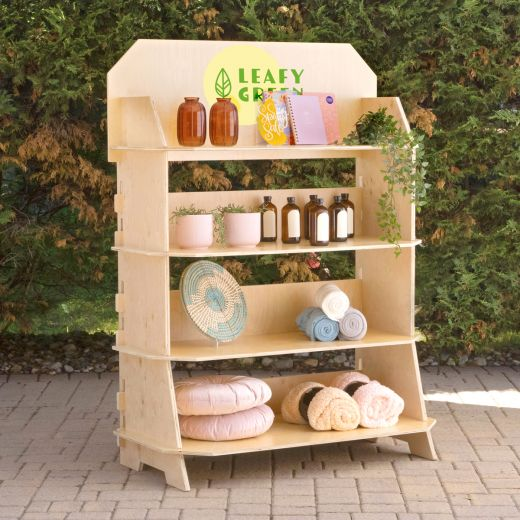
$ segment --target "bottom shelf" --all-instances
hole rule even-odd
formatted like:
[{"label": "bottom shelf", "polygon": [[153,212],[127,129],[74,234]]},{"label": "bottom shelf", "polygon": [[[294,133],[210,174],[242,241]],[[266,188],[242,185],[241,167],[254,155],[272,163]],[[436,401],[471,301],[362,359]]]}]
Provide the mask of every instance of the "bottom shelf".
[{"label": "bottom shelf", "polygon": [[352,441],[382,437],[396,436],[429,431],[435,423],[435,419],[429,418],[423,421],[405,417],[401,417],[397,425],[391,427],[375,429],[358,428],[354,430],[342,432],[334,431],[318,432],[305,425],[295,425],[284,422],[278,415],[271,429],[263,435],[254,438],[232,441],[217,442],[182,439],[182,450],[160,447],[121,431],[115,433],[121,437],[146,446],[157,451],[181,453],[185,455],[215,456],[271,450],[313,445]]}]

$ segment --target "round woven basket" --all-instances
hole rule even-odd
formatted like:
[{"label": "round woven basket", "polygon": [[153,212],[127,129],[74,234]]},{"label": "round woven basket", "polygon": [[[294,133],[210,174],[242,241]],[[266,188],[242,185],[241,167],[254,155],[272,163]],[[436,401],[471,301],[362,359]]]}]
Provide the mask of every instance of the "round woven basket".
[{"label": "round woven basket", "polygon": [[210,261],[202,260],[191,264],[183,271],[180,282],[180,291],[182,304],[187,314],[203,334],[220,342],[228,342],[238,337],[245,327],[247,315],[247,308],[244,296],[240,287],[234,278],[221,266]]}]

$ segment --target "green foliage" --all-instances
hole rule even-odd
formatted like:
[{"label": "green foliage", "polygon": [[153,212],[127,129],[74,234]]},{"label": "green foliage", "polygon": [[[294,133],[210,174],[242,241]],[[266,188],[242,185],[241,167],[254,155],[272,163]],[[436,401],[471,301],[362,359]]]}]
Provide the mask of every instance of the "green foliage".
[{"label": "green foliage", "polygon": [[[245,207],[241,205],[229,204],[225,206],[221,206],[217,208],[217,211],[223,214],[230,213],[246,213],[248,212]],[[254,211],[257,212],[259,211]]]},{"label": "green foliage", "polygon": [[[361,116],[355,126],[355,130],[343,140],[345,144],[357,144],[380,145],[385,156],[385,168],[381,173],[388,187],[381,195],[378,201],[377,221],[383,233],[381,239],[398,246],[401,237],[401,228],[398,218],[395,197],[396,190],[403,195],[409,195],[411,201],[419,212],[426,202],[426,191],[429,186],[426,182],[426,168],[428,164],[424,159],[423,135],[414,131],[408,132],[398,127],[396,119],[386,113],[386,108],[381,108],[375,112],[369,112]],[[400,255],[400,248],[396,247],[396,255]]]},{"label": "green foliage", "polygon": [[184,207],[176,208],[171,214],[170,219],[173,219],[184,216],[197,215],[207,215],[213,212],[207,211],[203,209],[197,208],[193,204],[188,207]]},{"label": "green foliage", "polygon": [[[357,142],[360,144],[378,145],[384,142],[391,136],[397,132],[398,128],[397,120],[386,113],[386,108],[381,108],[374,112],[370,111],[362,115],[355,125],[355,133],[357,136]],[[345,144],[350,144],[351,141],[345,138]]]},{"label": "green foliage", "polygon": [[[29,329],[36,316],[40,324],[48,311],[53,313],[75,298],[78,290],[110,296],[115,290],[115,258],[110,252],[114,224],[111,203],[114,187],[114,168],[106,163],[106,73],[137,38],[152,38],[343,42],[352,44],[378,76],[378,95],[399,95],[415,130],[424,136],[424,162],[428,162],[428,202],[417,219],[417,229],[424,246],[418,250],[418,323],[432,349],[462,351],[486,349],[518,333],[520,292],[517,267],[520,263],[520,146],[519,102],[520,68],[519,9],[518,0],[373,2],[353,0],[312,0],[290,3],[279,0],[234,0],[136,1],[11,0],[0,4],[0,259],[0,327]],[[171,191],[285,188],[350,185],[355,175],[352,160],[205,163],[171,164]],[[349,254],[332,257],[330,252],[319,259],[304,257],[283,263],[278,257],[224,259],[243,284],[286,280],[279,267],[290,266],[303,277],[311,275],[302,262],[321,279],[340,277],[353,272]],[[173,282],[187,261],[172,260]]]}]

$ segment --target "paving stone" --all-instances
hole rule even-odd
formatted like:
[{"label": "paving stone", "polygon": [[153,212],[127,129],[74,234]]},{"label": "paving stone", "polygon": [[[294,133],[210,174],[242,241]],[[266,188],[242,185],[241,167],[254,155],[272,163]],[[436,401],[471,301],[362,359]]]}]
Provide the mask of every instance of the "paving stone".
[{"label": "paving stone", "polygon": [[353,517],[348,513],[319,513],[318,516],[318,520],[349,520]]},{"label": "paving stone", "polygon": [[353,520],[397,520],[397,514],[391,513],[353,513],[351,516]]},{"label": "paving stone", "polygon": [[123,508],[117,507],[115,511],[113,517],[112,515],[113,520],[145,520],[148,513],[148,509],[137,509],[131,508],[133,509]]},{"label": "paving stone", "polygon": [[148,512],[147,520],[178,520],[180,516],[180,510],[168,509],[160,509],[156,510],[152,510]]},{"label": "paving stone", "polygon": [[395,504],[400,504],[404,503],[402,495],[398,493],[361,493],[360,496],[362,504],[388,504],[386,505]]},{"label": "paving stone", "polygon": [[24,511],[24,507],[10,506],[6,506],[0,505],[0,519],[12,518],[16,518],[21,517]]},{"label": "paving stone", "polygon": [[361,511],[369,513],[388,513],[390,509],[394,513],[403,512],[403,513],[407,511],[404,502],[400,504],[394,504],[390,505],[386,504],[361,504]]},{"label": "paving stone", "polygon": [[451,509],[450,505],[446,502],[438,501],[407,501],[407,507],[410,512],[419,513],[451,513]]},{"label": "paving stone", "polygon": [[228,513],[233,514],[238,514],[246,516],[249,515],[255,516],[262,515],[269,515],[271,511],[271,505],[269,504],[253,503],[249,504],[241,503],[230,503],[227,509]]},{"label": "paving stone", "polygon": [[76,512],[81,510],[83,503],[78,501],[77,502],[73,501],[56,501],[52,502],[48,510],[50,512]]},{"label": "paving stone", "polygon": [[111,512],[115,509],[116,503],[115,501],[88,501],[83,504],[83,511],[90,512]]},{"label": "paving stone", "polygon": [[[208,512],[204,510],[184,510],[181,515],[182,520],[209,520],[208,516]],[[224,520],[226,516],[226,510],[213,510],[211,513],[211,520]]]},{"label": "paving stone", "polygon": [[[258,503],[263,504],[267,504],[271,503],[271,489],[260,489],[256,490],[252,489],[231,489],[229,496],[229,503],[244,504],[254,504]],[[220,490],[213,490],[216,491],[222,491]]]},{"label": "paving stone", "polygon": [[178,497],[176,498],[167,498],[162,502],[162,506],[167,508],[192,509],[225,509],[227,506],[227,500],[223,498],[184,498]]},{"label": "paving stone", "polygon": [[298,516],[298,517],[302,516],[306,516],[315,515],[316,509],[314,506],[310,507],[305,507],[283,506],[272,506],[272,516],[279,515],[285,515]]},{"label": "paving stone", "polygon": [[491,506],[481,506],[478,505],[474,506],[455,506],[453,507],[456,517],[484,518],[487,520],[492,517],[514,516],[514,515],[518,514],[518,509],[513,506],[499,506],[495,505]]}]

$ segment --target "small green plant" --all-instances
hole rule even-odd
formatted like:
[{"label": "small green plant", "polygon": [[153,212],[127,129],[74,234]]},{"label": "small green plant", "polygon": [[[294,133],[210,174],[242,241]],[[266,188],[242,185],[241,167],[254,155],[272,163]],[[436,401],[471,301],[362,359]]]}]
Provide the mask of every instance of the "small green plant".
[{"label": "small green plant", "polygon": [[386,113],[386,108],[381,108],[375,112],[368,112],[361,117],[356,124],[356,129],[343,140],[344,144],[361,144],[381,146],[385,159],[385,169],[381,172],[387,184],[387,190],[381,194],[378,202],[379,208],[377,215],[378,223],[383,231],[381,239],[396,245],[396,255],[400,254],[399,242],[401,238],[401,227],[398,220],[395,199],[395,192],[410,196],[411,200],[416,206],[418,213],[426,201],[426,192],[429,186],[425,181],[427,163],[424,159],[423,135],[414,131],[408,132],[400,128],[396,119],[392,116]]},{"label": "small green plant", "polygon": [[176,208],[172,213],[170,218],[172,220],[176,218],[191,215],[205,215],[213,213],[213,209],[209,211],[197,208],[193,204],[188,207],[184,207]]},{"label": "small green plant", "polygon": [[246,213],[248,212],[244,206],[232,204],[229,204],[225,206],[220,206],[215,210],[222,214],[229,213]]}]

